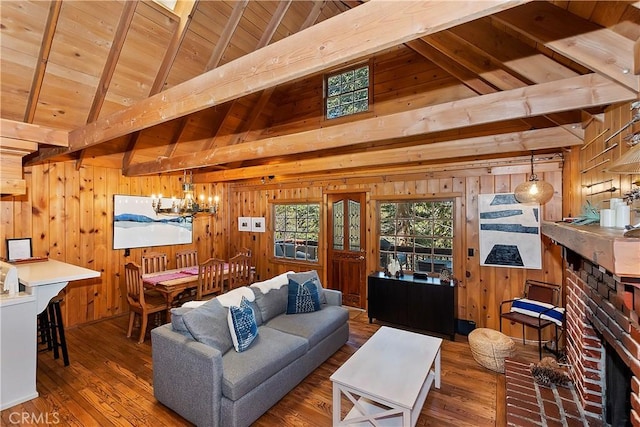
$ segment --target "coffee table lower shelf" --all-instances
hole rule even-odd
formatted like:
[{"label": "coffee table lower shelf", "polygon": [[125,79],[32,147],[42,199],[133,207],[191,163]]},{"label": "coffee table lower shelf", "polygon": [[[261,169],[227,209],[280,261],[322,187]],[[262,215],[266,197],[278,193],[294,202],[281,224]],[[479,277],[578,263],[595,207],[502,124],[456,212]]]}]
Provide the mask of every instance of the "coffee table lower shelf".
[{"label": "coffee table lower shelf", "polygon": [[360,427],[367,427],[372,425],[375,419],[375,426],[386,427],[415,426],[428,393],[435,378],[434,372],[431,371],[421,390],[415,405],[411,411],[401,407],[397,407],[387,402],[379,402],[369,397],[362,396],[354,402],[353,397],[354,393],[338,387],[354,404],[354,406],[340,423],[339,426]]}]

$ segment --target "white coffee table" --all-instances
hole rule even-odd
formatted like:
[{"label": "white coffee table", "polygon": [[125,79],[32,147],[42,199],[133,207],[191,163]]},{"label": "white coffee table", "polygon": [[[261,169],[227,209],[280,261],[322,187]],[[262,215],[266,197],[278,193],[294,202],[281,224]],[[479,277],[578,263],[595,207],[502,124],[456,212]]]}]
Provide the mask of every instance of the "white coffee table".
[{"label": "white coffee table", "polygon": [[[415,426],[421,410],[432,384],[440,389],[441,349],[442,339],[383,326],[334,373],[330,378],[333,383],[333,426]],[[341,420],[341,402],[343,394],[353,403],[353,407],[343,420]]]}]

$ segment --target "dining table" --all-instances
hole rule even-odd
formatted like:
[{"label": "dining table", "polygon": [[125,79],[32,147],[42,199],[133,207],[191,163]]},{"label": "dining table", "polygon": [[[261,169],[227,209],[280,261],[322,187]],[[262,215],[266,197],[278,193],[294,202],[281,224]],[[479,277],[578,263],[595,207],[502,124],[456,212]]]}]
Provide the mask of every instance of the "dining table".
[{"label": "dining table", "polygon": [[[144,286],[149,289],[156,289],[164,295],[170,308],[167,311],[167,318],[170,322],[170,309],[173,305],[175,298],[182,293],[188,290],[198,288],[198,278],[199,266],[193,266],[176,269],[170,269],[142,275]],[[223,272],[226,282],[228,274],[228,263],[225,263]]]},{"label": "dining table", "polygon": [[[171,269],[151,273],[147,273],[142,275],[144,286],[148,289],[156,289],[164,295],[168,304],[167,317],[167,321],[171,320],[171,315],[170,311],[177,296],[190,289],[197,289],[198,283],[199,266],[192,266],[176,269]],[[229,263],[225,263],[223,271],[224,277],[221,293],[225,293],[225,285],[228,285]],[[255,274],[255,267],[251,266],[251,275]]]}]

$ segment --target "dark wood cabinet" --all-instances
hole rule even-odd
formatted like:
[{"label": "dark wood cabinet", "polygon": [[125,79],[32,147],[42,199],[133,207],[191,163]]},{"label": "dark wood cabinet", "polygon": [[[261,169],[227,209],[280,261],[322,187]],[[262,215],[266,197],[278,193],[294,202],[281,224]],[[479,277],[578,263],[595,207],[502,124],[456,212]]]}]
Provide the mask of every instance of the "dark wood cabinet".
[{"label": "dark wood cabinet", "polygon": [[448,335],[453,341],[455,333],[455,314],[457,302],[457,289],[453,282],[442,284],[438,278],[417,279],[410,274],[405,274],[402,278],[387,277],[381,272],[376,272],[368,276],[368,316],[370,322],[375,319],[408,327]]}]

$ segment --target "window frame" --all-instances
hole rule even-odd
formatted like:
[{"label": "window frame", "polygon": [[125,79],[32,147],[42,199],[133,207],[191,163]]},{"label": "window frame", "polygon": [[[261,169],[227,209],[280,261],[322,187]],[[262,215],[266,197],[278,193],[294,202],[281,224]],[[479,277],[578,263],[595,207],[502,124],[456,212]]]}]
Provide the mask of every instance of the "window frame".
[{"label": "window frame", "polygon": [[[459,256],[455,232],[459,227],[456,212],[458,208],[458,193],[453,193],[435,197],[416,198],[415,196],[409,197],[385,197],[377,200],[376,207],[376,214],[378,238],[376,240],[376,256],[377,268],[384,268],[382,259],[383,255],[381,244],[383,236],[389,236],[382,233],[382,221],[381,208],[383,203],[397,203],[395,204],[408,203],[437,202],[447,202],[451,203],[451,236],[442,236],[451,240],[451,245],[450,254],[439,254],[435,252],[438,248],[430,247],[431,253],[426,255],[431,256],[431,270],[426,273],[438,276],[438,272],[433,270],[434,266],[433,261],[438,260],[442,257],[450,260],[450,264],[443,267],[453,273],[454,269],[463,260],[457,260]],[[415,265],[413,269],[405,269],[406,263],[401,265],[404,271],[415,272]],[[403,252],[415,258],[417,255],[414,249],[413,253]],[[438,236],[431,235],[424,238],[433,238]],[[394,240],[399,235],[394,233]],[[392,253],[396,254],[399,252],[395,251]],[[425,270],[417,270],[422,272]]]},{"label": "window frame", "polygon": [[[361,62],[348,67],[345,67],[335,71],[327,73],[323,76],[323,117],[325,121],[338,121],[350,118],[351,117],[366,114],[371,114],[373,111],[373,61],[371,60],[365,62]],[[337,116],[332,118],[328,117],[328,79],[334,76],[349,72],[363,67],[368,66],[369,81],[368,90],[368,106],[366,111]]]},{"label": "window frame", "polygon": [[[285,264],[295,263],[317,265],[321,263],[322,254],[321,251],[321,240],[323,236],[323,207],[322,200],[274,200],[269,202],[270,206],[271,222],[271,229],[269,235],[270,246],[272,249],[269,256],[270,262],[279,263],[287,263]],[[315,248],[315,259],[306,259],[297,258],[295,252],[293,257],[287,257],[285,249],[283,247],[283,256],[276,255],[277,233],[279,232],[276,228],[277,214],[276,212],[277,206],[281,206],[285,205],[317,205],[318,209],[318,217],[317,246],[307,244],[310,240],[307,239],[305,245],[299,245],[304,246],[306,254],[310,248]],[[299,248],[294,247],[294,251]]]}]

